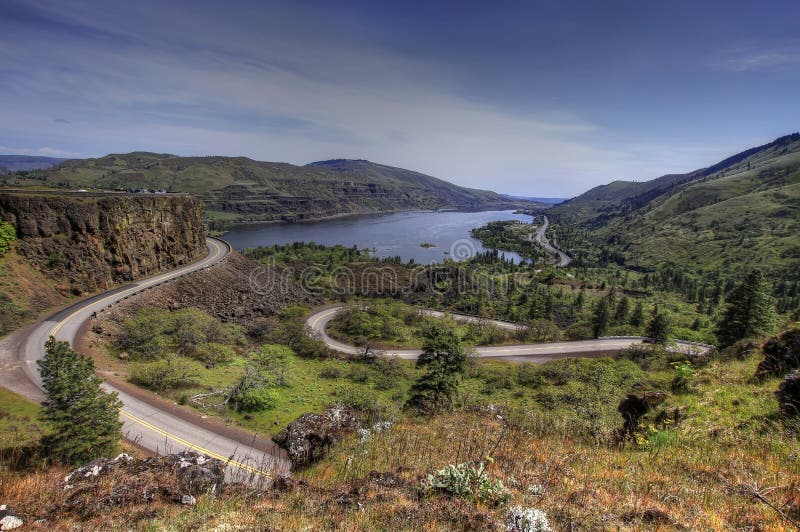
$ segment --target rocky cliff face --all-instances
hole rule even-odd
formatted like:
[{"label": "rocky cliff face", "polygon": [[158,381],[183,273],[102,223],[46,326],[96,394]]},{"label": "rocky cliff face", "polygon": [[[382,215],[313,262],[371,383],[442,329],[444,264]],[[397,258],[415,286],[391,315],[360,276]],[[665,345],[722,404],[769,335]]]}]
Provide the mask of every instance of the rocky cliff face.
[{"label": "rocky cliff face", "polygon": [[193,197],[180,195],[132,195],[110,194],[102,195],[26,193],[0,192],[0,218],[12,223],[17,231],[17,252],[46,274],[60,281],[59,289],[79,294],[108,288],[114,284],[126,282],[187,263],[202,255],[205,249],[205,236],[202,220],[201,202]]}]

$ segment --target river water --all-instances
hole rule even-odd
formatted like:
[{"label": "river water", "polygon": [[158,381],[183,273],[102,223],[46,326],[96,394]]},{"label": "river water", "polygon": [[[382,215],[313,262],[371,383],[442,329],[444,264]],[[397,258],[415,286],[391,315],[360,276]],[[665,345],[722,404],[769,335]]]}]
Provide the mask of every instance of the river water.
[{"label": "river water", "polygon": [[[372,254],[377,257],[389,257],[400,256],[405,262],[411,259],[420,264],[429,264],[443,261],[447,257],[460,260],[487,249],[478,241],[470,237],[470,231],[491,221],[510,220],[530,221],[532,217],[508,211],[461,212],[446,212],[417,211],[395,213],[351,216],[313,222],[249,224],[234,227],[223,236],[236,249],[300,242],[313,242],[326,245],[338,244],[374,250]],[[522,258],[516,253],[505,251],[504,256],[520,263]],[[433,244],[433,247],[424,247],[420,244]]]}]

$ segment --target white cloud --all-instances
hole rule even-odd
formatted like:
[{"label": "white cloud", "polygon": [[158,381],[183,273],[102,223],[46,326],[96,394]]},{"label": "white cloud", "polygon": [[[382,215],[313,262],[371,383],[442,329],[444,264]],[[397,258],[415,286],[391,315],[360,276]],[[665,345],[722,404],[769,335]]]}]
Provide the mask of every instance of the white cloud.
[{"label": "white cloud", "polygon": [[800,65],[800,47],[794,46],[787,46],[782,48],[760,49],[753,49],[741,48],[724,50],[715,61],[715,66],[723,70],[738,72],[745,72],[753,70],[758,70],[791,67]]},{"label": "white cloud", "polygon": [[83,154],[49,147],[45,146],[36,148],[24,147],[19,148],[0,145],[0,154],[9,155],[29,155],[62,158],[81,158],[86,156]]}]

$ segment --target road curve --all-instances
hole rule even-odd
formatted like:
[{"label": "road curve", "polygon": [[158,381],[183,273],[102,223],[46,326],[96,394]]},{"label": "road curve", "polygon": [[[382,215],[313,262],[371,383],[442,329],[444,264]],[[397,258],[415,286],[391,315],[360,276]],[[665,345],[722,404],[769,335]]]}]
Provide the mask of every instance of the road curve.
[{"label": "road curve", "polygon": [[[617,351],[645,343],[647,339],[643,337],[608,337],[600,339],[531,344],[475,347],[474,351],[480,358],[501,358],[536,363],[542,363],[560,358],[596,356],[600,353]],[[330,337],[326,332],[327,324],[345,309],[345,305],[338,304],[318,310],[306,320],[306,330],[308,334],[321,340],[331,349],[346,354],[358,355],[363,353],[363,349],[340,342]],[[471,316],[426,310],[422,313],[438,317],[446,316],[461,322],[486,322],[506,330],[519,330],[522,325],[496,320],[488,320]],[[403,359],[415,360],[421,354],[421,350],[407,349],[386,349],[378,353],[384,356],[396,356]],[[679,341],[676,348],[687,354],[691,352],[700,353],[706,352],[712,347],[693,343]]]},{"label": "road curve", "polygon": [[[557,254],[559,258],[558,267],[566,267],[573,260],[568,255],[559,249],[553,246],[545,236],[546,231],[549,225],[549,218],[545,215],[541,215],[543,219],[543,222],[533,237],[538,244],[547,250],[554,254]],[[529,239],[531,239],[531,235],[529,235]]]},{"label": "road curve", "polygon": [[[160,454],[194,450],[229,463],[227,473],[229,480],[253,477],[267,477],[275,473],[283,474],[288,471],[289,462],[280,452],[260,450],[246,443],[215,432],[209,428],[175,415],[106,382],[102,386],[109,392],[117,392],[123,404],[121,416],[125,438],[154,453]],[[27,338],[17,344],[17,358],[29,379],[41,389],[41,380],[36,363],[44,354],[44,344],[51,335],[60,340],[74,344],[82,325],[95,314],[135,294],[202,269],[206,269],[222,261],[231,251],[231,246],[222,240],[207,238],[208,253],[203,259],[182,267],[81,301],[27,329]],[[41,397],[30,397],[37,394],[28,393],[23,394],[37,401]]]}]

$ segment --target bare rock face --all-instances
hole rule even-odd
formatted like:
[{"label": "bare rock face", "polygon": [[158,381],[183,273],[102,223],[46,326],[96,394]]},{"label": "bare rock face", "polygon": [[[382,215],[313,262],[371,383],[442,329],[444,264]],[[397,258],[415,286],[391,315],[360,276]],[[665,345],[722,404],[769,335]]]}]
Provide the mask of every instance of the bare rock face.
[{"label": "bare rock face", "polygon": [[800,416],[800,370],[795,370],[788,374],[775,393],[779,403],[780,412],[787,417],[796,417]]},{"label": "bare rock face", "polygon": [[175,195],[73,194],[45,194],[0,192],[0,218],[14,225],[18,238],[16,250],[39,269],[51,277],[62,281],[61,289],[78,294],[105,289],[115,284],[126,282],[185,264],[201,256],[205,249],[205,235],[200,201],[190,196]]},{"label": "bare rock face", "polygon": [[785,332],[780,336],[769,339],[763,346],[764,359],[759,365],[756,371],[756,376],[780,376],[800,367],[800,329],[796,329]]},{"label": "bare rock face", "polygon": [[283,430],[271,439],[287,452],[294,468],[308,465],[320,459],[332,445],[342,439],[346,434],[357,430],[360,426],[358,415],[351,407],[330,407],[321,414],[305,413],[291,423]]}]

